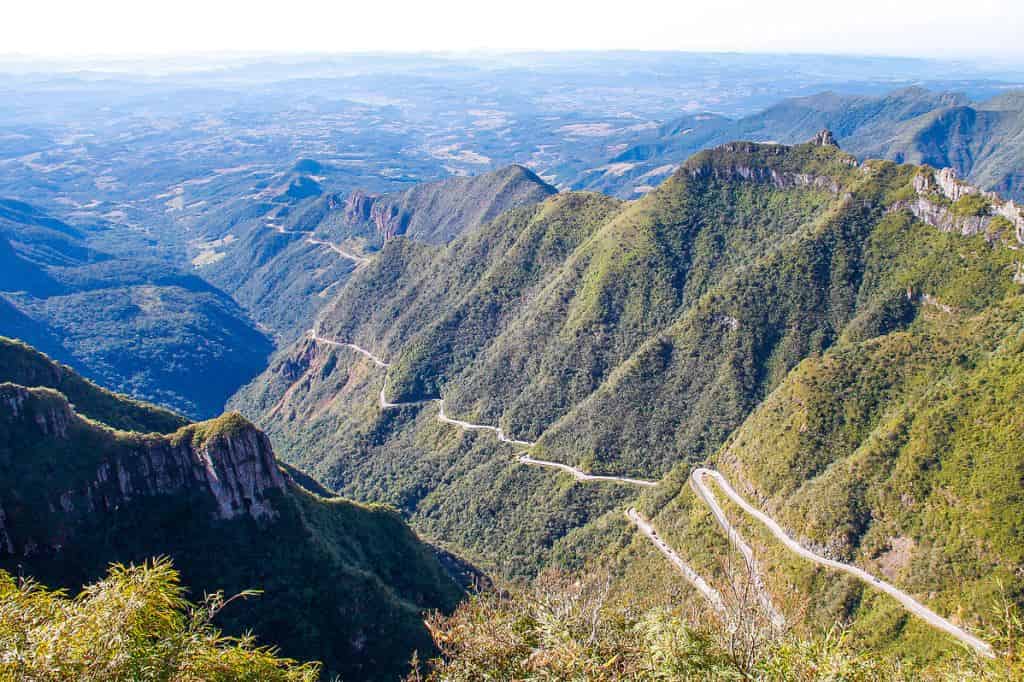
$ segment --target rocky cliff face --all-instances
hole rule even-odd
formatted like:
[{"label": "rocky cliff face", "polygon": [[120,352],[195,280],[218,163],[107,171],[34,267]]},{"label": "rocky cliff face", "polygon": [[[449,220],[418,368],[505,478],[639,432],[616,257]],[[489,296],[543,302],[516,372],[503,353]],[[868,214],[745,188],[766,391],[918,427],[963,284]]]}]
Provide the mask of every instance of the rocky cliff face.
[{"label": "rocky cliff face", "polygon": [[[950,167],[935,171],[927,170],[918,174],[914,180],[915,199],[898,203],[893,209],[909,209],[918,219],[943,231],[960,233],[966,236],[982,235],[991,242],[1001,243],[1016,251],[1024,242],[1024,209],[1011,200],[1004,201],[996,193],[984,191],[959,179],[955,170]],[[980,208],[968,213],[957,210],[958,205],[971,198],[976,198],[981,201]],[[1014,281],[1024,284],[1024,262],[1018,262]]]},{"label": "rocky cliff face", "polygon": [[365,225],[370,225],[375,232],[376,239],[385,242],[397,236],[404,234],[408,220],[397,205],[387,197],[372,195],[360,190],[354,190],[346,199],[343,207],[342,220],[345,225],[355,229]]},{"label": "rocky cliff face", "polygon": [[[61,393],[43,388],[30,388],[4,383],[0,387],[0,543],[0,552],[26,556],[42,550],[58,550],[79,523],[96,521],[143,497],[185,496],[210,509],[214,519],[233,519],[247,516],[259,520],[274,518],[273,495],[286,487],[286,479],[278,467],[267,437],[238,415],[231,414],[209,422],[190,425],[170,435],[126,433],[113,430],[78,416]],[[51,469],[53,474],[39,481],[38,469]]]},{"label": "rocky cliff face", "polygon": [[[735,142],[718,147],[710,153],[696,156],[685,164],[685,172],[693,179],[713,178],[720,181],[742,181],[773,185],[776,189],[809,188],[822,190],[835,194],[840,194],[841,184],[837,178],[823,173],[803,172],[774,167],[763,160],[774,155],[781,157],[787,149],[781,145],[768,145],[745,142]],[[830,137],[823,137],[827,130],[810,142],[815,146],[836,146]],[[857,162],[853,156],[836,156],[844,167],[857,167]]]},{"label": "rocky cliff face", "polygon": [[[985,234],[990,237],[996,236],[989,229],[996,218],[1001,218],[1009,223],[1012,228],[1012,234],[1006,236],[1024,244],[1024,209],[1013,201],[1003,201],[996,193],[984,191],[959,179],[955,170],[950,167],[932,172],[922,172],[914,179],[914,188],[917,194],[916,200],[909,203],[908,207],[919,219],[944,231],[958,232],[965,235]],[[968,197],[980,197],[989,203],[986,211],[979,215],[959,215],[952,205]]]}]

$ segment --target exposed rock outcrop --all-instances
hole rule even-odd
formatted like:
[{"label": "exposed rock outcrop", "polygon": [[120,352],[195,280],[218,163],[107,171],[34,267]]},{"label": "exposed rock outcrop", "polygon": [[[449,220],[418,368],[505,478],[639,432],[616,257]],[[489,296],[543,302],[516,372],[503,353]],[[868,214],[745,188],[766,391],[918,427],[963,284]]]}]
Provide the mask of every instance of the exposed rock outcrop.
[{"label": "exposed rock outcrop", "polygon": [[[1014,250],[1018,250],[1024,243],[1024,209],[1011,200],[1004,201],[998,194],[984,191],[959,179],[955,170],[950,167],[934,171],[927,168],[915,176],[913,185],[916,195],[914,199],[897,202],[890,210],[908,210],[921,221],[945,232],[959,233],[965,236],[982,235],[990,242],[1001,243]],[[982,200],[981,209],[967,212],[957,210],[958,204],[971,197],[977,197]],[[1013,279],[1016,283],[1024,284],[1024,261],[1018,261]]]},{"label": "exposed rock outcrop", "polygon": [[825,190],[834,194],[838,194],[842,191],[839,182],[834,178],[826,176],[801,173],[786,173],[763,167],[755,167],[743,165],[734,165],[726,167],[715,164],[705,164],[688,168],[689,176],[696,179],[711,178],[727,181],[738,179],[754,182],[774,185],[777,189],[786,189],[796,187],[805,187]]},{"label": "exposed rock outcrop", "polygon": [[[839,178],[826,173],[805,172],[796,165],[787,163],[786,159],[790,148],[783,145],[746,142],[731,142],[693,157],[684,164],[684,171],[690,178],[699,179],[711,178],[723,181],[739,180],[772,185],[778,189],[809,188],[824,190],[837,195],[843,191]],[[837,167],[858,167],[854,157],[837,150],[833,160]]]},{"label": "exposed rock outcrop", "polygon": [[819,146],[828,146],[839,147],[838,143],[835,138],[831,130],[825,129],[817,133],[810,143]]},{"label": "exposed rock outcrop", "polygon": [[347,225],[354,228],[364,224],[371,224],[375,231],[377,240],[385,242],[403,234],[408,223],[408,217],[404,215],[400,208],[389,197],[372,195],[360,190],[355,190],[347,197],[343,208],[342,221]]},{"label": "exposed rock outcrop", "polygon": [[[43,388],[28,388],[13,384],[0,384],[0,545],[0,551],[15,554],[59,548],[78,523],[96,521],[143,497],[182,496],[203,508],[208,507],[213,518],[222,520],[246,517],[262,521],[277,516],[273,504],[275,491],[283,491],[287,484],[265,435],[236,413],[211,421],[187,426],[172,435],[142,434],[116,431],[78,416],[61,393]],[[22,473],[29,467],[50,466],[54,472],[42,485],[28,485]]]},{"label": "exposed rock outcrop", "polygon": [[[1019,243],[1024,243],[1024,209],[1011,200],[1003,201],[996,193],[984,191],[959,179],[955,170],[950,167],[932,172],[921,172],[914,178],[914,189],[917,195],[916,199],[898,206],[909,208],[914,215],[924,222],[947,232],[958,232],[964,235],[982,234],[991,239],[1006,237]],[[989,206],[982,215],[962,215],[955,210],[954,204],[969,196],[977,196],[988,202]],[[1003,218],[1012,228],[1012,234],[1002,235],[991,229],[996,218]]]}]

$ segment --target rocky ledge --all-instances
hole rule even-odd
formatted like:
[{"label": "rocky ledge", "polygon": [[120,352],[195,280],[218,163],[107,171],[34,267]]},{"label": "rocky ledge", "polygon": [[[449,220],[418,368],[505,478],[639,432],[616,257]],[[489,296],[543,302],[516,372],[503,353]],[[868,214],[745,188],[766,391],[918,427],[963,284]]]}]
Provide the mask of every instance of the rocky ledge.
[{"label": "rocky ledge", "polygon": [[[950,168],[935,170],[925,167],[915,176],[913,187],[916,195],[914,199],[898,202],[892,210],[908,210],[921,221],[946,232],[953,232],[967,236],[982,235],[990,242],[1002,244],[1011,249],[1018,250],[1024,243],[1024,208],[1011,200],[1004,201],[996,193],[984,191],[959,179],[954,169]],[[1018,261],[1014,281],[1024,284],[1024,263]]]},{"label": "rocky ledge", "polygon": [[[287,484],[265,435],[238,414],[227,414],[215,420],[189,425],[170,435],[119,432],[79,416],[60,393],[46,388],[28,388],[13,384],[0,384],[0,553],[27,555],[43,549],[58,550],[78,523],[117,513],[122,507],[141,498],[183,496],[209,511],[214,519],[234,519],[242,517],[264,520],[275,517],[274,502],[276,491],[284,491]],[[52,475],[39,479],[38,471],[52,471]],[[41,536],[37,529],[49,529]]]}]

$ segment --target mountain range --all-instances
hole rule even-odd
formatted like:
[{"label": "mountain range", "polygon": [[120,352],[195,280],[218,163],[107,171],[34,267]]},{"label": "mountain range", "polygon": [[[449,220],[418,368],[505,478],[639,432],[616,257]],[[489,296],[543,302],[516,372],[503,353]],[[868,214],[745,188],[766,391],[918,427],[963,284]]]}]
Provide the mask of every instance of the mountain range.
[{"label": "mountain range", "polygon": [[[465,165],[486,165],[467,150],[430,139],[430,152],[453,162],[451,177],[419,184],[390,167],[373,189],[352,187],[362,165],[305,155],[280,166],[224,168],[154,197],[155,179],[133,200],[162,220],[128,226],[78,206],[74,221],[18,200],[0,200],[0,332],[0,372],[0,570],[73,591],[101,578],[109,565],[169,556],[195,602],[206,592],[260,590],[260,596],[231,602],[216,624],[303,661],[322,661],[325,678],[394,679],[431,655],[437,679],[500,678],[487,657],[553,680],[573,676],[545,642],[594,642],[612,612],[623,629],[586,679],[608,679],[640,658],[625,641],[686,641],[691,654],[675,677],[709,675],[702,637],[736,639],[742,623],[783,646],[855,650],[915,674],[929,664],[1010,680],[1022,666],[1014,634],[1000,630],[1024,604],[1021,402],[1024,397],[1024,232],[1021,95],[1014,90],[982,100],[914,87],[880,95],[821,94],[791,99],[746,117],[699,113],[615,131],[591,121],[566,123],[565,136],[587,138],[576,153],[463,177]],[[589,608],[580,636],[557,630],[560,593],[578,607],[599,578],[608,608]],[[503,118],[481,110],[482,130]],[[402,147],[381,113],[382,135]]]},{"label": "mountain range", "polygon": [[[730,550],[686,482],[694,465],[711,462],[809,546],[871,568],[960,622],[982,627],[999,591],[1019,594],[1019,546],[1013,539],[1018,479],[989,479],[1022,466],[1006,421],[1017,403],[1021,216],[1017,206],[965,184],[953,172],[877,160],[860,163],[825,134],[803,145],[732,143],[693,156],[657,189],[634,203],[585,192],[567,192],[511,211],[443,246],[396,237],[348,280],[308,334],[276,354],[267,372],[239,393],[231,404],[266,429],[284,458],[353,498],[394,503],[421,529],[498,574],[530,577],[549,566],[616,565],[629,587],[677,582],[676,570],[631,525],[623,512],[634,504],[703,575],[722,582]],[[857,642],[875,650],[940,654],[954,645],[859,580],[831,580],[823,569],[791,562],[764,534],[744,524],[759,554],[772,557],[768,588],[780,602],[788,594],[785,618],[810,629],[849,619]],[[582,482],[519,458],[524,449],[532,458],[606,476],[606,481]],[[616,476],[651,482],[640,489]]]},{"label": "mountain range", "polygon": [[701,149],[736,140],[770,141],[790,144],[808,139],[820,129],[830,129],[842,147],[862,160],[874,158],[951,168],[980,187],[1019,201],[1024,199],[1024,179],[1021,175],[1021,144],[1024,134],[1024,98],[1020,91],[1012,91],[975,103],[963,94],[912,87],[880,95],[847,95],[828,92],[785,100],[759,113],[735,120],[712,113],[689,114],[665,123],[645,139],[634,142],[601,165],[585,171],[568,182],[571,187],[609,192],[628,198],[649,190],[675,169],[681,160]]}]

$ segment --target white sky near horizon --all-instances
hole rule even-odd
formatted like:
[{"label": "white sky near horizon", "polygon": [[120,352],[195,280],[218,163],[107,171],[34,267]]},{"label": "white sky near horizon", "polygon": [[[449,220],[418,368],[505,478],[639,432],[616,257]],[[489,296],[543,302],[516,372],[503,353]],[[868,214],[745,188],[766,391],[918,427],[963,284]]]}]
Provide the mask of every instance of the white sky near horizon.
[{"label": "white sky near horizon", "polygon": [[233,52],[255,53],[470,51],[477,50],[597,50],[612,49],[870,54],[934,57],[992,57],[1016,62],[1024,60],[1024,0],[864,0],[833,2],[818,0],[614,0],[516,0],[497,2],[478,0],[384,0],[352,2],[348,0],[173,0],[16,0],[5,5],[0,30],[0,54],[68,58],[84,56],[130,57]]}]

